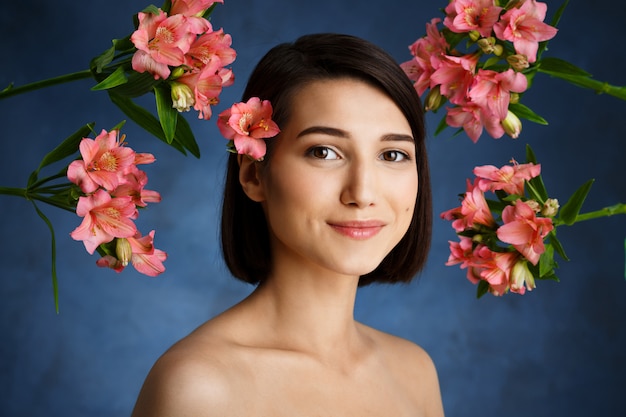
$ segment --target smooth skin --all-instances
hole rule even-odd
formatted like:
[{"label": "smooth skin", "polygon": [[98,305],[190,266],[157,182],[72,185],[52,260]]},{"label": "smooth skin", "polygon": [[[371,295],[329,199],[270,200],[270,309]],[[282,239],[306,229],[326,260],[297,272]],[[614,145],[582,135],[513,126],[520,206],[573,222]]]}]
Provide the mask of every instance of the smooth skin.
[{"label": "smooth skin", "polygon": [[272,274],[242,302],[209,321],[176,344],[159,359],[147,377],[132,417],[367,417],[442,417],[443,411],[436,369],[425,351],[413,343],[356,322],[353,314],[359,276],[373,270],[405,234],[412,216],[418,185],[414,144],[408,123],[393,101],[375,87],[352,79],[317,81],[304,87],[294,98],[293,115],[280,134],[268,165],[263,171],[258,164],[243,156],[240,160],[242,186],[249,197],[263,205],[270,229],[272,253]]}]

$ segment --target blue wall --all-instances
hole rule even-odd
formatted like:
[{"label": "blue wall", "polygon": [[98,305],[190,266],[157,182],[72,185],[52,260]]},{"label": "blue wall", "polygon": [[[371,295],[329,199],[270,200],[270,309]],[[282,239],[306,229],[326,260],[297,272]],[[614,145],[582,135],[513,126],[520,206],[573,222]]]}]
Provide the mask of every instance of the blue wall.
[{"label": "blue wall", "polygon": [[[94,266],[95,259],[67,235],[80,221],[75,215],[44,206],[57,231],[60,313],[55,315],[50,282],[50,242],[47,228],[27,201],[0,195],[0,416],[126,416],[151,365],[166,348],[204,321],[244,297],[252,289],[229,278],[219,255],[217,221],[222,174],[225,163],[224,142],[212,122],[199,122],[189,114],[204,157],[186,157],[162,145],[129,122],[124,130],[133,149],[155,153],[158,162],[145,168],[150,177],[149,188],[161,191],[164,201],[141,214],[139,229],[157,228],[157,246],[170,253],[165,275],[152,279],[129,270],[120,275]],[[623,416],[626,385],[626,283],[624,279],[625,216],[580,224],[559,233],[572,260],[560,264],[561,283],[541,282],[533,293],[475,299],[475,289],[460,270],[443,266],[448,254],[447,241],[455,238],[449,224],[437,219],[431,261],[419,280],[408,286],[377,286],[361,290],[357,303],[357,317],[366,323],[417,342],[430,352],[439,369],[444,404],[448,416]],[[432,136],[439,117],[428,116],[436,213],[457,206],[457,196],[475,164],[506,164],[512,157],[523,161],[525,144],[530,142],[542,163],[547,186],[556,197],[565,198],[590,177],[597,179],[584,209],[592,210],[626,200],[624,161],[626,156],[626,103],[541,76],[524,100],[551,123],[546,127],[526,123],[520,140],[482,138],[475,146],[466,137]],[[237,101],[252,65],[274,44],[309,32],[334,31],[360,35],[382,46],[402,62],[409,59],[407,46],[424,33],[424,25],[447,2],[299,0],[228,1],[215,12],[213,24],[232,34],[239,57],[233,66],[239,81],[223,93],[223,107]],[[91,56],[109,47],[111,38],[126,36],[132,28],[131,15],[147,5],[144,0],[24,1],[4,3],[0,19],[1,50],[0,87],[14,81],[17,85],[85,68]],[[110,128],[124,118],[103,94],[90,93],[87,80],[0,102],[2,149],[0,153],[0,186],[21,186],[46,152],[84,123],[95,121],[98,128]],[[549,52],[589,70],[599,79],[624,85],[625,54],[620,2],[585,2],[572,0]],[[548,1],[552,13],[561,2]]]}]

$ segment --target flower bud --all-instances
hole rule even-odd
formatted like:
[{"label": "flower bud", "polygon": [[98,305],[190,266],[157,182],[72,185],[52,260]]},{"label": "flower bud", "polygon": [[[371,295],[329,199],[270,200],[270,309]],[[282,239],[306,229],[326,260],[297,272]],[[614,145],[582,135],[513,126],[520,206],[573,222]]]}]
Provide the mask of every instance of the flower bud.
[{"label": "flower bud", "polygon": [[557,199],[550,198],[548,199],[547,199],[541,211],[542,216],[553,218],[557,213],[560,207]]},{"label": "flower bud", "polygon": [[495,43],[495,39],[494,37],[491,37],[487,38],[482,38],[477,41],[477,44],[482,51],[482,52],[486,54],[490,54],[494,52]]},{"label": "flower bud", "polygon": [[519,103],[520,95],[519,93],[514,92],[510,92],[509,95],[509,103],[511,104],[515,104]]},{"label": "flower bud", "polygon": [[195,98],[194,93],[189,86],[185,84],[177,82],[171,82],[171,96],[174,108],[180,112],[189,111],[191,107],[195,104]]},{"label": "flower bud", "polygon": [[506,118],[502,121],[502,125],[506,134],[510,136],[514,139],[518,138],[518,137],[521,132],[522,128],[522,124],[519,118],[512,112],[509,109]]},{"label": "flower bud", "polygon": [[528,200],[524,202],[536,213],[541,212],[539,211],[543,208],[542,207],[537,201],[533,200]]},{"label": "flower bud", "polygon": [[444,101],[444,98],[440,92],[440,87],[437,85],[429,91],[425,100],[425,111],[435,111],[440,108]]},{"label": "flower bud", "polygon": [[469,34],[469,38],[474,42],[476,42],[481,36],[479,32],[475,30],[473,30],[468,33]]},{"label": "flower bud", "polygon": [[170,79],[173,80],[178,78],[185,74],[185,69],[183,66],[179,66],[175,68],[174,68],[171,73],[170,75]]},{"label": "flower bud", "polygon": [[131,246],[129,242],[126,238],[116,238],[116,256],[123,266],[127,266],[131,259],[132,255],[132,250]]},{"label": "flower bud", "polygon": [[506,58],[509,64],[515,71],[519,72],[529,67],[529,63],[527,58],[525,55],[521,54],[513,54],[515,55],[511,55]]},{"label": "flower bud", "polygon": [[534,277],[528,267],[527,261],[523,260],[519,260],[513,267],[511,271],[510,280],[510,290],[520,294],[524,294],[525,290],[532,291],[532,289],[536,288],[535,281]]},{"label": "flower bud", "polygon": [[494,47],[493,54],[497,56],[501,56],[504,51],[504,47],[500,44],[495,44]]}]

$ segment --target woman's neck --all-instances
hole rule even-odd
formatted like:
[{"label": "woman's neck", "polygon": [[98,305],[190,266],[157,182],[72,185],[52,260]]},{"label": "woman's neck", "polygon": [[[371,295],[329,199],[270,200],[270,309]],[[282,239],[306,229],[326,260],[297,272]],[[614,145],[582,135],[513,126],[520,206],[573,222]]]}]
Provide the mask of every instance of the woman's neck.
[{"label": "woman's neck", "polygon": [[297,276],[288,276],[284,274],[275,274],[262,283],[243,304],[249,306],[267,332],[266,337],[270,336],[277,347],[325,356],[329,358],[358,345],[360,337],[353,313],[358,281],[358,277],[308,275],[300,271]]}]

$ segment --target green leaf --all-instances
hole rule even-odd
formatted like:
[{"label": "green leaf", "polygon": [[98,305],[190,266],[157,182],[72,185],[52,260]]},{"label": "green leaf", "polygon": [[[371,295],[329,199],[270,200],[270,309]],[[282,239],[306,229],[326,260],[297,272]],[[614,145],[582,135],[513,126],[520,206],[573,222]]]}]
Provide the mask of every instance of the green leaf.
[{"label": "green leaf", "polygon": [[484,280],[480,280],[477,286],[477,290],[476,297],[478,299],[485,295],[488,292],[489,288],[489,284],[488,282]]},{"label": "green leaf", "polygon": [[200,158],[200,150],[198,145],[196,141],[192,130],[189,124],[182,114],[178,113],[178,121],[176,127],[175,141],[181,144],[185,148],[193,155],[197,158]]},{"label": "green leaf", "polygon": [[78,152],[80,141],[85,137],[86,137],[93,131],[94,123],[90,123],[85,125],[64,140],[43,158],[38,167],[31,175],[28,182],[29,186],[37,181],[37,177],[41,169],[53,163],[64,159]]},{"label": "green leaf", "polygon": [[554,257],[554,247],[549,243],[545,245],[545,251],[541,254],[539,262],[539,276],[543,277],[552,272],[553,272],[555,266]]},{"label": "green leaf", "polygon": [[590,77],[591,74],[580,68],[564,60],[558,58],[550,57],[546,57],[541,60],[539,64],[539,68],[545,72],[549,72],[556,73],[565,74],[584,77]]},{"label": "green leaf", "polygon": [[552,246],[559,255],[563,259],[566,261],[569,261],[569,259],[565,252],[563,247],[559,239],[557,238],[556,233],[556,229],[553,229],[549,234],[549,240]]},{"label": "green leaf", "polygon": [[535,123],[543,125],[548,125],[548,122],[542,117],[537,114],[532,110],[528,107],[520,103],[510,103],[509,106],[509,110],[519,117],[519,118],[523,118]]},{"label": "green leaf", "polygon": [[163,85],[153,87],[154,89],[156,100],[157,113],[159,117],[160,123],[168,143],[171,144],[175,135],[178,117],[178,112],[172,105],[172,101],[170,89]]},{"label": "green leaf", "polygon": [[90,67],[94,72],[98,73],[102,73],[105,67],[113,61],[116,57],[116,52],[120,52],[124,54],[130,53],[134,52],[135,48],[134,45],[130,39],[130,35],[126,37],[121,39],[112,39],[112,47],[106,50],[101,54],[93,58],[90,63]]},{"label": "green leaf", "polygon": [[128,97],[123,97],[113,93],[109,89],[109,95],[112,101],[123,113],[140,126],[153,135],[164,142],[169,144],[182,153],[186,154],[184,148],[179,142],[175,141],[170,143],[167,141],[159,120],[148,111],[137,105]]},{"label": "green leaf", "polygon": [[128,76],[128,80],[126,83],[116,86],[112,90],[115,94],[128,97],[138,97],[152,91],[158,85],[162,83],[162,80],[155,80],[153,76],[148,72],[142,73],[133,72]]},{"label": "green leaf", "polygon": [[91,88],[92,91],[97,91],[109,89],[124,84],[128,82],[128,78],[127,78],[123,67],[119,66],[117,69],[103,80]]},{"label": "green leaf", "polygon": [[558,218],[563,224],[570,225],[574,224],[582,206],[590,189],[593,184],[594,180],[591,179],[577,189],[567,202],[561,207]]},{"label": "green leaf", "polygon": [[51,267],[52,283],[53,295],[55,306],[55,310],[58,315],[59,311],[58,288],[58,283],[56,271],[56,243],[54,229],[52,224],[48,218],[45,215],[37,206],[34,201],[31,200],[34,207],[37,213],[40,217],[45,222],[49,229],[51,234],[51,254],[52,260]]}]

